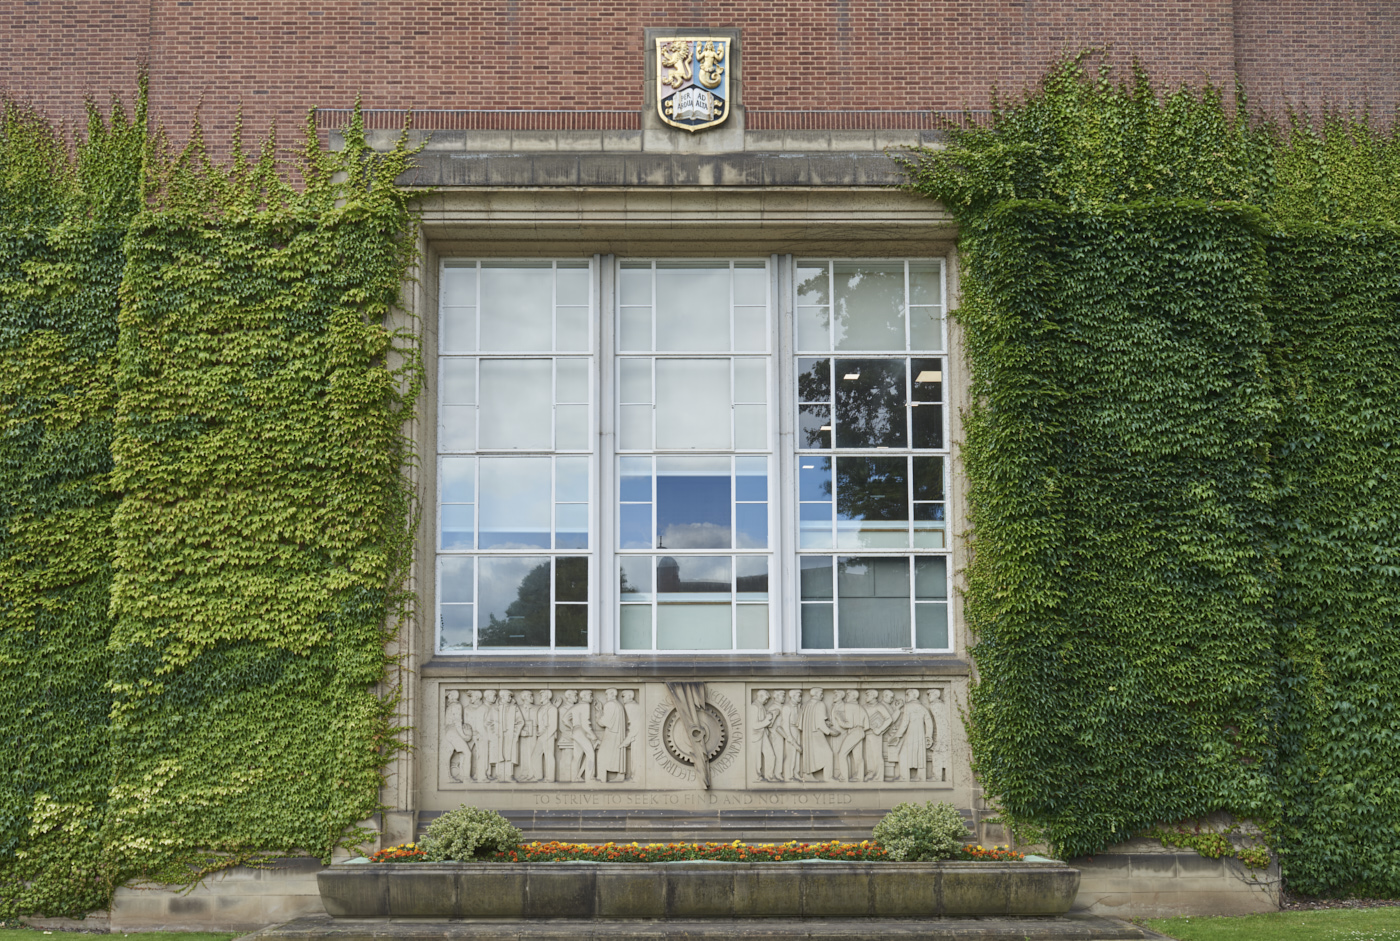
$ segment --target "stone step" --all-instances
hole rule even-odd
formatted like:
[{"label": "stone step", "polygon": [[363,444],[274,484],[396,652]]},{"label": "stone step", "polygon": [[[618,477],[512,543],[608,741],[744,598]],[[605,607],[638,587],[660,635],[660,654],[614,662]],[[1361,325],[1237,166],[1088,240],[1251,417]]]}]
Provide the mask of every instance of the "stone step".
[{"label": "stone step", "polygon": [[309,916],[246,935],[236,941],[516,941],[613,941],[619,939],[722,941],[740,938],[767,941],[867,941],[874,938],[908,941],[1157,941],[1170,941],[1167,936],[1115,919],[1089,914],[1072,914],[1055,917],[1003,917],[997,916],[914,919],[799,919],[789,918],[668,921],[633,919],[446,920],[334,919],[324,915]]}]

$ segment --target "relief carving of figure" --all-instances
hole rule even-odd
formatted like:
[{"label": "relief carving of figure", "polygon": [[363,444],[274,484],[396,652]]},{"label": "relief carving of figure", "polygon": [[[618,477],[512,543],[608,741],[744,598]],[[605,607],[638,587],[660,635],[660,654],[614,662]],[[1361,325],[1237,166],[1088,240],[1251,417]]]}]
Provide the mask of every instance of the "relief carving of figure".
[{"label": "relief carving of figure", "polygon": [[781,770],[777,767],[776,748],[773,740],[775,735],[773,727],[779,715],[778,710],[772,706],[769,691],[760,688],[754,692],[754,718],[751,724],[751,731],[758,747],[759,757],[757,775],[760,780],[782,781]]},{"label": "relief carving of figure", "polygon": [[534,751],[528,757],[530,777],[540,781],[554,783],[556,778],[555,750],[559,727],[559,708],[552,700],[552,692],[546,689],[539,692],[539,705],[535,708],[534,721]]},{"label": "relief carving of figure", "polygon": [[[473,733],[464,720],[464,710],[460,700],[460,693],[455,690],[447,691],[444,713],[443,729],[439,751],[441,776],[449,780],[459,783],[470,777],[473,751],[472,741]],[[461,755],[458,774],[452,773],[451,760],[455,753]]]},{"label": "relief carving of figure", "polygon": [[902,713],[895,730],[894,736],[898,743],[895,781],[903,781],[907,772],[909,781],[917,780],[916,775],[924,775],[927,761],[927,751],[932,744],[935,734],[933,716],[920,700],[917,688],[906,691],[906,697]]},{"label": "relief carving of figure", "polygon": [[473,689],[467,692],[467,703],[464,708],[464,725],[471,733],[473,748],[470,759],[463,757],[462,776],[473,781],[481,780],[487,775],[486,740],[487,742],[485,715],[487,710],[480,690]]},{"label": "relief carving of figure", "polygon": [[569,689],[564,692],[559,712],[559,746],[562,769],[560,781],[571,782],[578,780],[574,775],[577,769],[577,762],[574,755],[575,750],[574,729],[575,715],[573,711],[578,702],[578,690]]},{"label": "relief carving of figure", "polygon": [[835,755],[836,779],[857,782],[867,779],[863,746],[869,723],[866,709],[860,704],[858,690],[846,690],[842,713],[835,723],[844,733],[837,746]]},{"label": "relief carving of figure", "polygon": [[689,42],[682,40],[677,40],[660,47],[660,66],[670,72],[661,79],[661,83],[677,89],[692,77],[691,46]]},{"label": "relief carving of figure", "polygon": [[881,704],[890,711],[890,724],[885,734],[882,748],[886,771],[886,780],[901,780],[897,767],[899,756],[897,727],[903,713],[902,705],[892,690],[886,689],[881,694]]},{"label": "relief carving of figure", "polygon": [[578,692],[578,702],[568,707],[569,722],[568,726],[572,738],[574,767],[571,771],[571,780],[578,781],[597,782],[596,761],[595,750],[598,745],[598,740],[592,726],[592,691],[585,689]]},{"label": "relief carving of figure", "polygon": [[802,781],[801,756],[802,752],[801,735],[801,689],[789,689],[786,704],[780,702],[779,728],[781,736],[784,740],[785,750],[783,762],[783,777],[789,781]]},{"label": "relief carving of figure", "polygon": [[515,766],[519,761],[520,734],[524,726],[524,717],[519,706],[515,703],[511,691],[502,689],[499,693],[499,700],[494,711],[494,729],[488,728],[492,735],[496,749],[493,771],[496,781],[513,781]]},{"label": "relief carving of figure", "polygon": [[495,780],[495,767],[499,759],[501,744],[501,737],[499,733],[499,707],[497,690],[489,689],[484,691],[482,721],[485,744],[484,767],[482,773],[482,780]]},{"label": "relief carving of figure", "polygon": [[517,781],[534,781],[534,776],[529,766],[530,759],[534,752],[536,745],[534,726],[534,708],[532,694],[528,690],[518,692],[515,697],[524,720],[521,730],[518,749],[520,763],[517,767]]},{"label": "relief carving of figure", "polygon": [[928,769],[925,780],[932,781],[938,778],[937,759],[934,751],[938,744],[937,713],[941,704],[942,690],[930,689],[926,692],[927,708],[930,714],[930,735],[928,745]]},{"label": "relief carving of figure", "polygon": [[824,698],[824,690],[820,687],[813,687],[807,694],[801,715],[802,772],[809,777],[822,772],[826,781],[832,778],[834,763],[830,739],[838,734],[838,730],[831,727],[828,721],[828,710]]},{"label": "relief carving of figure", "polygon": [[722,78],[723,68],[720,64],[725,59],[724,42],[719,43],[718,50],[713,40],[702,45],[697,43],[696,56],[698,67],[698,80],[703,87],[713,89],[720,85]]},{"label": "relief carving of figure", "polygon": [[625,779],[635,779],[637,772],[636,761],[638,736],[642,726],[642,710],[640,704],[635,701],[635,690],[622,690],[621,699],[626,725],[627,733],[622,745],[626,752],[626,768]]},{"label": "relief carving of figure", "polygon": [[880,693],[876,689],[865,690],[863,706],[867,719],[867,727],[864,734],[864,744],[865,782],[884,781],[883,735],[890,727],[893,720],[893,711],[886,705],[880,701]]},{"label": "relief carving of figure", "polygon": [[597,778],[603,782],[619,780],[625,775],[627,762],[623,744],[626,737],[627,726],[625,712],[618,698],[618,689],[609,687],[605,692],[605,698],[597,723],[599,730],[597,753]]}]

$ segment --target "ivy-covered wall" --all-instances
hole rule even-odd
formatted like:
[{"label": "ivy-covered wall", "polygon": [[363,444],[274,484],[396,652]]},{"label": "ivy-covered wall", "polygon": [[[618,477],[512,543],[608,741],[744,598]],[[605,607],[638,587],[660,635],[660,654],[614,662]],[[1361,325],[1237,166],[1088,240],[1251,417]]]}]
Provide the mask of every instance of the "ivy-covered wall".
[{"label": "ivy-covered wall", "polygon": [[376,812],[383,768],[396,748],[385,642],[410,600],[404,592],[415,510],[402,470],[414,457],[401,429],[420,382],[415,337],[389,324],[414,253],[408,197],[392,185],[409,154],[373,155],[352,127],[345,151],[324,152],[309,127],[294,189],[269,142],[258,160],[214,166],[198,142],[176,154],[146,128],[142,95],[135,118],[95,119],[73,152],[43,119],[9,102],[0,143],[0,654],[0,914],[77,914],[104,906],[114,886],[134,878],[176,882],[267,854],[328,854],[357,838],[356,824]]},{"label": "ivy-covered wall", "polygon": [[1223,810],[1263,823],[1291,888],[1304,893],[1400,892],[1400,720],[1400,526],[1400,398],[1393,366],[1400,356],[1400,139],[1361,116],[1295,116],[1283,127],[1226,110],[1217,91],[1161,93],[1140,69],[1126,86],[1085,71],[1082,58],[1056,67],[1039,88],[1000,108],[991,129],[969,131],[911,162],[912,187],[949,205],[961,224],[965,277],[961,311],[974,387],[962,456],[969,487],[972,561],[966,574],[967,609],[978,672],[968,723],[979,780],[1015,828],[1070,855],[1090,853],[1152,827]]}]

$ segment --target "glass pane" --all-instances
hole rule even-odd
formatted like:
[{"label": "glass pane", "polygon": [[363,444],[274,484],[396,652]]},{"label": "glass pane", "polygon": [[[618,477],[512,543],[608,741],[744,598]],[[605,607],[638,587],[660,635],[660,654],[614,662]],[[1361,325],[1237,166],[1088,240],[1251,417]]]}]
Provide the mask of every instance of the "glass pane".
[{"label": "glass pane", "polygon": [[766,307],[735,307],[734,312],[734,350],[739,351],[763,351],[767,349],[767,334]]},{"label": "glass pane", "polygon": [[942,501],[945,497],[944,492],[943,457],[913,457],[913,494],[915,500],[929,500]]},{"label": "glass pane", "polygon": [[726,457],[658,457],[657,462],[657,549],[726,549],[731,547],[731,492],[730,459]]},{"label": "glass pane", "polygon": [[768,547],[768,503],[739,503],[735,505],[736,523],[736,549],[759,549]]},{"label": "glass pane", "polygon": [[942,291],[942,266],[936,263],[923,264],[919,263],[909,264],[910,300],[911,305],[939,305],[943,304]]},{"label": "glass pane", "polygon": [[768,275],[766,267],[760,263],[756,266],[747,266],[736,264],[733,271],[734,285],[733,296],[735,306],[763,306],[767,305]]},{"label": "glass pane", "polygon": [[652,538],[652,504],[644,504],[622,504],[620,508],[620,530],[619,535],[620,549],[654,549]]},{"label": "glass pane", "polygon": [[831,361],[827,359],[814,359],[804,358],[798,360],[798,400],[804,402],[829,403],[831,386],[830,381]]},{"label": "glass pane", "polygon": [[834,548],[832,512],[832,503],[801,503],[799,513],[800,547],[813,549]]},{"label": "glass pane", "polygon": [[441,607],[441,633],[439,649],[444,651],[453,650],[472,649],[472,634],[473,604],[446,604]]},{"label": "glass pane", "polygon": [[652,447],[652,417],[653,411],[651,405],[623,405],[620,409],[619,448],[626,450],[646,450]]},{"label": "glass pane", "polygon": [[912,359],[913,391],[912,400],[919,402],[942,402],[942,358]]},{"label": "glass pane", "polygon": [[765,403],[767,399],[766,393],[767,387],[766,362],[760,359],[746,358],[735,358],[734,363],[734,401],[741,403]]},{"label": "glass pane", "polygon": [[589,458],[583,457],[556,457],[555,482],[555,498],[558,503],[588,503]]},{"label": "glass pane", "polygon": [[443,458],[440,462],[440,487],[442,503],[475,503],[474,489],[475,467],[475,458]]},{"label": "glass pane", "polygon": [[805,449],[829,449],[831,445],[831,410],[828,404],[803,404],[799,409],[798,447]]},{"label": "glass pane", "polygon": [[563,352],[589,350],[591,346],[589,332],[589,307],[561,307],[556,310],[556,350]]},{"label": "glass pane", "polygon": [[521,549],[550,547],[551,493],[551,462],[549,458],[482,458],[480,470],[480,549]]},{"label": "glass pane", "polygon": [[439,379],[441,402],[447,405],[468,405],[476,403],[476,360],[472,358],[444,357],[439,360]]},{"label": "glass pane", "polygon": [[441,506],[441,523],[439,547],[444,550],[468,550],[474,548],[474,506],[467,504],[449,504]]},{"label": "glass pane", "polygon": [[836,498],[838,545],[844,548],[877,547],[887,548],[906,547],[908,543],[909,506],[906,457],[848,457],[842,456],[836,463]]},{"label": "glass pane", "polygon": [[837,578],[840,630],[840,647],[845,648],[903,648],[911,645],[911,615],[909,601],[909,562],[907,558],[844,557],[837,560]]},{"label": "glass pane", "polygon": [[735,449],[762,450],[767,449],[767,406],[763,405],[734,405],[735,437],[734,445]]},{"label": "glass pane", "polygon": [[635,267],[623,266],[620,272],[619,283],[621,305],[635,305],[650,306],[652,302],[652,276],[649,264],[642,264]]},{"label": "glass pane", "polygon": [[556,430],[555,447],[559,450],[571,450],[575,451],[590,450],[589,407],[585,405],[558,405],[555,412]]},{"label": "glass pane", "polygon": [[913,448],[940,449],[944,447],[943,424],[943,411],[941,405],[924,403],[912,409],[913,427]]},{"label": "glass pane", "polygon": [[798,261],[795,276],[797,299],[798,305],[826,305],[830,303],[828,268],[826,262],[806,261]]},{"label": "glass pane", "polygon": [[949,639],[947,609],[947,604],[922,604],[916,604],[916,627],[915,646],[922,648],[945,649],[950,648]]},{"label": "glass pane", "polygon": [[651,502],[651,477],[652,459],[648,457],[622,457],[619,462],[621,483],[620,490],[620,500],[632,502]]},{"label": "glass pane", "polygon": [[732,649],[731,607],[727,605],[709,604],[664,604],[657,607],[657,649],[670,649],[725,650]]},{"label": "glass pane", "polygon": [[569,503],[556,505],[556,522],[555,549],[588,549],[588,504]]},{"label": "glass pane", "polygon": [[651,376],[652,360],[630,358],[619,360],[620,386],[620,402],[626,404],[645,404],[650,405],[652,401]]},{"label": "glass pane", "polygon": [[623,557],[620,561],[619,593],[623,602],[651,601],[653,597],[652,557]]},{"label": "glass pane", "polygon": [[656,270],[656,342],[658,351],[717,351],[730,349],[730,274],[727,264],[702,265],[697,264],[669,267],[658,266]]},{"label": "glass pane", "polygon": [[589,306],[590,272],[586,262],[580,263],[568,263],[560,262],[556,271],[556,303],[561,306],[573,305]]},{"label": "glass pane", "polygon": [[587,643],[588,606],[580,604],[556,604],[555,609],[555,646],[561,648],[585,648]]},{"label": "glass pane", "polygon": [[444,267],[442,274],[442,282],[440,286],[441,303],[445,307],[476,307],[476,269],[474,264],[469,267]]},{"label": "glass pane", "polygon": [[480,558],[479,563],[479,585],[481,616],[478,643],[480,647],[523,646],[548,646],[550,642],[550,560],[546,557],[515,557],[511,558]]},{"label": "glass pane", "polygon": [[767,649],[770,643],[769,634],[768,605],[747,604],[736,607],[736,649]]},{"label": "glass pane", "polygon": [[476,312],[474,308],[449,307],[443,309],[441,330],[440,349],[445,352],[475,351]]},{"label": "glass pane", "polygon": [[441,416],[438,446],[439,451],[470,451],[475,449],[476,435],[475,436],[476,406],[451,406],[445,405],[440,408]]},{"label": "glass pane", "polygon": [[560,557],[555,560],[555,602],[588,602],[588,559],[584,557]]},{"label": "glass pane", "polygon": [[768,459],[764,457],[736,457],[735,461],[736,471],[736,499],[743,501],[767,501],[767,475]]},{"label": "glass pane", "polygon": [[652,610],[649,605],[623,605],[620,610],[620,650],[646,650],[652,648],[651,625],[651,614]]},{"label": "glass pane", "polygon": [[908,399],[904,360],[846,359],[835,362],[836,448],[906,447],[905,404]]},{"label": "glass pane", "polygon": [[485,449],[518,449],[547,450],[552,448],[551,428],[553,417],[551,360],[483,360],[480,366],[480,448]]},{"label": "glass pane", "polygon": [[768,557],[740,556],[736,558],[736,580],[737,600],[742,601],[768,601],[769,581]]},{"label": "glass pane", "polygon": [[728,449],[731,445],[730,427],[731,409],[729,390],[729,361],[721,360],[657,360],[656,368],[656,447],[668,449]]},{"label": "glass pane", "polygon": [[912,399],[917,404],[912,408],[913,448],[940,448],[944,447],[943,422],[943,410],[940,404],[942,398],[943,384],[942,359],[914,359],[911,364],[913,379]]},{"label": "glass pane", "polygon": [[473,559],[469,557],[444,557],[439,560],[440,581],[439,586],[439,601],[443,603],[470,603],[474,600],[473,593]]},{"label": "glass pane", "polygon": [[828,307],[798,307],[796,311],[797,331],[797,349],[804,351],[824,351],[830,349],[830,316]]},{"label": "glass pane", "polygon": [[800,560],[800,577],[801,597],[803,601],[831,599],[833,595],[832,586],[832,557],[822,556],[802,556]]},{"label": "glass pane", "polygon": [[558,403],[589,403],[588,379],[589,373],[589,364],[586,359],[570,358],[560,358],[555,361],[556,375],[555,397]]},{"label": "glass pane", "polygon": [[932,503],[915,503],[913,507],[913,535],[915,548],[944,548],[946,524],[944,520],[944,504]]},{"label": "glass pane", "polygon": [[658,560],[656,574],[658,600],[663,603],[673,602],[722,603],[727,607],[732,594],[731,579],[731,558],[726,556],[665,556]]},{"label": "glass pane", "polygon": [[900,351],[906,348],[904,317],[905,303],[904,269],[902,264],[884,265],[847,263],[834,265],[835,300],[835,348],[847,350],[877,350]]},{"label": "glass pane", "polygon": [[828,650],[834,648],[834,634],[833,605],[829,603],[801,604],[801,646],[805,649],[819,649]]},{"label": "glass pane", "polygon": [[947,558],[942,556],[932,556],[930,557],[915,557],[915,600],[947,600]]},{"label": "glass pane", "polygon": [[513,263],[508,266],[484,264],[481,273],[481,349],[489,351],[530,351],[547,352],[552,350],[553,302],[553,287],[549,262],[537,263]]},{"label": "glass pane", "polygon": [[620,314],[618,349],[622,351],[651,351],[651,309],[647,307],[622,307]]},{"label": "glass pane", "polygon": [[910,307],[910,318],[911,348],[922,350],[942,350],[942,320],[941,307]]},{"label": "glass pane", "polygon": [[798,460],[799,476],[799,501],[830,501],[833,495],[831,469],[831,458],[804,456]]}]

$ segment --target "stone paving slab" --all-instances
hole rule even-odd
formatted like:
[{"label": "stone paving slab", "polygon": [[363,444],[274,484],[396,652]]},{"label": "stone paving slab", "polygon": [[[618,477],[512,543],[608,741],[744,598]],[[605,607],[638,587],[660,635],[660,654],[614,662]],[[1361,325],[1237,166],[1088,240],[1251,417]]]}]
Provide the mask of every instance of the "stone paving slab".
[{"label": "stone paving slab", "polygon": [[333,919],[325,915],[309,916],[244,936],[236,941],[619,941],[721,941],[738,938],[766,941],[866,941],[889,938],[904,941],[1143,941],[1169,941],[1166,936],[1127,922],[1090,914],[1074,914],[1057,917],[975,917],[915,919],[720,919],[681,921],[588,919],[482,920]]}]

